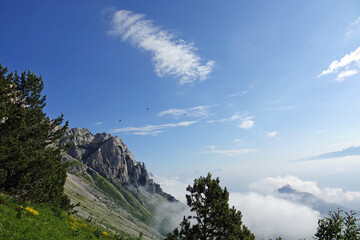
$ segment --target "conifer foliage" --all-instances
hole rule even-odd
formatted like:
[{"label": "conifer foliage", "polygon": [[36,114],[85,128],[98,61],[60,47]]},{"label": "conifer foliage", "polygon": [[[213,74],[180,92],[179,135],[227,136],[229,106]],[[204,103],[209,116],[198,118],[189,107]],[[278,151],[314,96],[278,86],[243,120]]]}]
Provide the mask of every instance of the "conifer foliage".
[{"label": "conifer foliage", "polygon": [[188,185],[187,190],[191,195],[186,195],[187,203],[194,215],[186,217],[184,216],[183,220],[180,224],[180,231],[177,227],[172,233],[169,233],[166,239],[171,240],[179,239],[184,240],[206,240],[210,239],[223,240],[254,240],[255,238],[248,228],[242,224],[242,216],[241,212],[236,210],[234,207],[230,208],[228,203],[229,199],[229,194],[226,188],[223,190],[219,184],[219,178],[213,179],[210,173],[205,177],[196,178],[192,187]]},{"label": "conifer foliage", "polygon": [[68,209],[70,201],[64,193],[64,186],[66,178],[66,164],[62,163],[61,158],[61,148],[59,148],[57,142],[63,135],[68,125],[67,121],[62,127],[63,115],[53,120],[47,119],[43,109],[45,106],[46,96],[42,95],[44,84],[41,76],[39,77],[30,71],[24,72],[19,76],[16,71],[9,73],[7,69],[0,64],[0,190],[6,192],[24,200],[29,200],[34,202],[47,203],[59,206]]},{"label": "conifer foliage", "polygon": [[336,211],[330,211],[329,216],[319,220],[318,225],[317,231],[314,239],[321,240],[331,240],[335,239],[346,240],[360,240],[360,227],[359,220],[356,216],[356,212],[352,211],[348,212],[344,212],[340,208]]}]

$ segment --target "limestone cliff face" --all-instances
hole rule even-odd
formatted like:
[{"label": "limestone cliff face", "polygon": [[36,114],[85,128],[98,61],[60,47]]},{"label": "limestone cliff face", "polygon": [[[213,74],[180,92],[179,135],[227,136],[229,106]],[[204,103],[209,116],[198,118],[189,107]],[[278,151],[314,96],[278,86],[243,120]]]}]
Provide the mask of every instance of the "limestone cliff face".
[{"label": "limestone cliff face", "polygon": [[108,179],[127,185],[137,187],[141,186],[151,193],[156,193],[161,194],[162,190],[158,184],[154,183],[152,179],[150,179],[144,163],[136,162],[133,156],[127,147],[118,136],[113,136],[107,133],[100,133],[93,135],[88,129],[82,128],[71,128],[73,129],[68,129],[60,143],[63,145],[69,143],[72,145],[67,153],[69,156],[64,156],[64,158],[72,157],[78,160],[91,170],[95,171],[100,175]]}]

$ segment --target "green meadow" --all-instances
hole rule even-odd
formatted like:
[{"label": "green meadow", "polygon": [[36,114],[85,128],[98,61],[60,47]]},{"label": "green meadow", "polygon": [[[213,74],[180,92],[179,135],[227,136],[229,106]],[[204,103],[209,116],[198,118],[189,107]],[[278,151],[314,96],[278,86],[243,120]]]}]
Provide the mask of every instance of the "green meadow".
[{"label": "green meadow", "polygon": [[16,201],[12,198],[1,193],[0,194],[0,233],[1,239],[12,240],[47,240],[82,239],[86,240],[93,239],[112,239],[116,240],[125,239],[133,240],[138,239],[124,233],[113,233],[86,219],[82,219],[75,215],[62,210],[56,207],[43,205],[34,205],[27,202],[21,203]]}]

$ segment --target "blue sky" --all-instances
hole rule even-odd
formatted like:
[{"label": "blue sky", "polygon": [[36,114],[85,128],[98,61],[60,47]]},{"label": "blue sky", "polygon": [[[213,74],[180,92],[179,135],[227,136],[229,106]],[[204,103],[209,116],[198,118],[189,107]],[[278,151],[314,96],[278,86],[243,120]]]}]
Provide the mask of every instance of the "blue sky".
[{"label": "blue sky", "polygon": [[339,188],[343,191],[359,192],[359,156],[308,161],[295,161],[302,159],[359,145],[360,82],[360,1],[225,1],[98,1],[16,1],[2,0],[0,4],[0,62],[11,70],[30,70],[43,75],[47,97],[46,113],[53,118],[63,112],[71,127],[88,127],[93,133],[108,132],[120,136],[129,147],[137,161],[145,162],[149,171],[163,178],[187,179],[212,171],[232,191],[244,191],[256,181],[277,176],[293,176],[316,183],[319,188]]}]

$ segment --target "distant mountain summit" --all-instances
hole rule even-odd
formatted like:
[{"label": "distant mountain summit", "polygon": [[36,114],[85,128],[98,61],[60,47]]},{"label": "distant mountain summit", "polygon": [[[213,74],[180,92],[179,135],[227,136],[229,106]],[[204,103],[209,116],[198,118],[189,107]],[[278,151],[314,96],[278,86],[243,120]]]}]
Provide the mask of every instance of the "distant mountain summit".
[{"label": "distant mountain summit", "polygon": [[288,183],[287,185],[286,185],[281,188],[277,189],[277,192],[280,193],[289,194],[293,194],[298,193],[297,191],[292,188]]},{"label": "distant mountain summit", "polygon": [[[100,133],[93,135],[87,128],[73,128],[67,130],[61,142],[62,146],[70,142],[72,146],[69,151],[64,156],[65,159],[73,158],[78,160],[89,168],[92,168],[89,171],[93,170],[106,179],[121,183],[123,185],[130,185],[136,187],[143,187],[151,193],[163,194],[163,192],[159,184],[157,184],[150,178],[146,168],[145,163],[136,162],[128,148],[118,136],[113,136],[108,133]],[[86,169],[78,168],[72,170],[83,171]]]},{"label": "distant mountain summit", "polygon": [[276,196],[289,201],[293,202],[310,207],[314,210],[318,211],[323,215],[327,215],[329,211],[334,211],[338,209],[339,208],[346,210],[347,209],[338,204],[326,202],[326,201],[320,198],[319,198],[312,194],[307,192],[301,192],[296,190],[291,187],[292,186],[288,184],[276,190],[275,193]]}]

